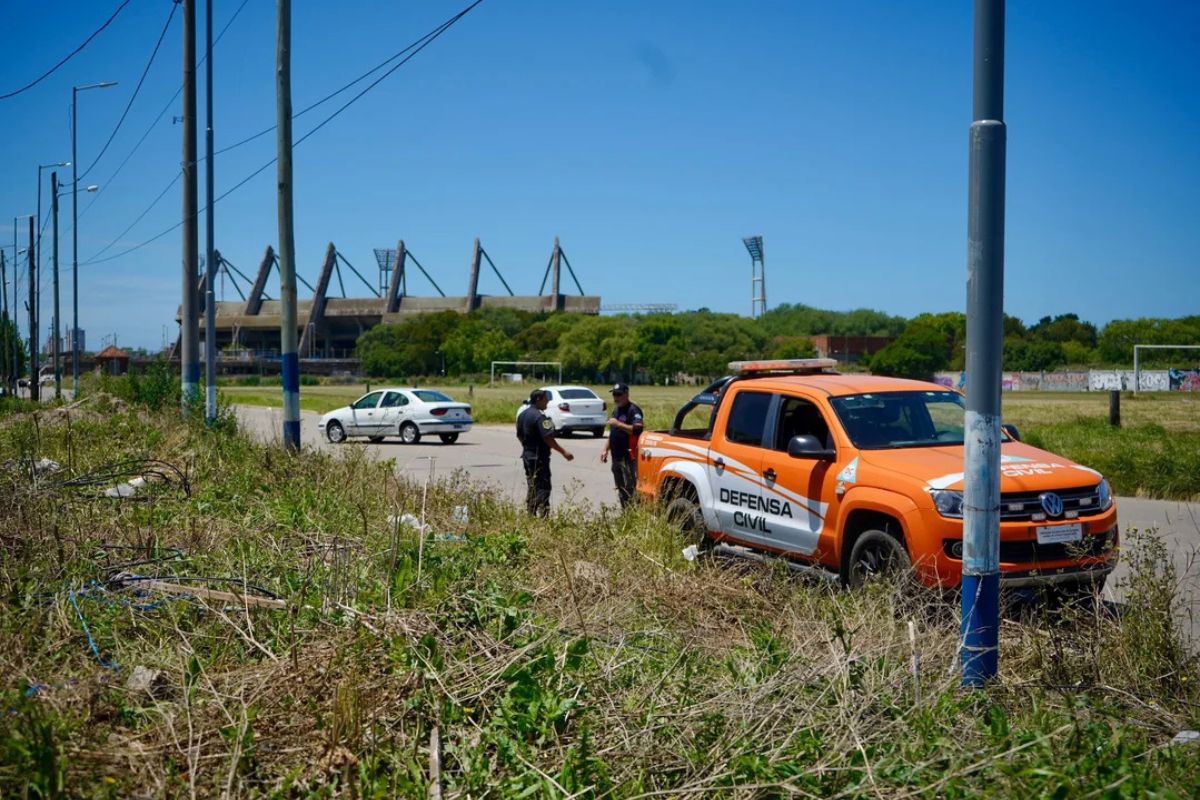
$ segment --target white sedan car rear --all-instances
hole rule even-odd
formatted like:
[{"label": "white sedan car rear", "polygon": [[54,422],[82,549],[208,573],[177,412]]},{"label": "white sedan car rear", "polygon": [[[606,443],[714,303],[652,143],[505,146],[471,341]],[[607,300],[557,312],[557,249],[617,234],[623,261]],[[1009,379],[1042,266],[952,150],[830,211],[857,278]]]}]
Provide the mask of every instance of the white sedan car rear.
[{"label": "white sedan car rear", "polygon": [[[548,407],[545,412],[554,424],[557,432],[567,434],[582,430],[590,431],[594,437],[599,438],[603,436],[607,418],[607,404],[589,388],[581,386],[550,386],[541,388],[550,394]],[[526,399],[517,411],[517,417],[530,403]]]},{"label": "white sedan car rear", "polygon": [[349,405],[324,414],[317,426],[331,442],[340,443],[351,437],[365,437],[375,443],[389,436],[398,436],[405,444],[416,444],[426,435],[437,435],[444,444],[453,444],[461,434],[469,431],[473,422],[470,405],[456,402],[443,393],[428,389],[406,388],[387,388],[367,393]]}]

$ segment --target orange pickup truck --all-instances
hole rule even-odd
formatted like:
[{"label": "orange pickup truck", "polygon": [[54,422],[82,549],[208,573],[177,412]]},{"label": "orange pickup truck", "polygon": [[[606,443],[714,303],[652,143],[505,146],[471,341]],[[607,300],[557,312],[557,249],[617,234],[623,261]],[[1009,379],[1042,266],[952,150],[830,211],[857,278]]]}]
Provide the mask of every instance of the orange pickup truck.
[{"label": "orange pickup truck", "polygon": [[[660,503],[688,539],[703,547],[718,542],[782,556],[795,566],[818,569],[853,586],[878,573],[912,567],[919,582],[930,587],[955,588],[962,582],[964,403],[961,394],[935,383],[833,372],[831,359],[731,363],[734,375],[714,383],[681,409],[670,432],[646,432],[640,439],[638,489],[644,498]],[[1002,584],[1010,587],[1056,585],[1059,591],[1091,591],[1101,586],[1117,560],[1118,532],[1116,506],[1108,483],[1097,471],[1020,442],[1016,429],[1006,425],[1001,457],[1000,562]]]}]

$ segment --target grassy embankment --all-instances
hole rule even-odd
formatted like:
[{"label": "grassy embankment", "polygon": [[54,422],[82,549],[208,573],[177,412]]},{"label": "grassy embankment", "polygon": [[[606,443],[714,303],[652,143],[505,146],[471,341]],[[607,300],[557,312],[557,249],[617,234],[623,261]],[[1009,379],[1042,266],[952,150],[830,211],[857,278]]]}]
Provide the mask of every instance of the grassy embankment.
[{"label": "grassy embankment", "polygon": [[[1200,674],[1173,622],[1177,578],[1153,538],[1127,538],[1131,571],[1122,618],[1088,610],[1004,622],[1002,679],[986,691],[962,692],[956,680],[957,614],[928,596],[880,584],[855,593],[802,582],[769,567],[684,561],[670,529],[649,513],[530,520],[494,495],[448,478],[424,490],[354,450],[292,457],[250,442],[225,424],[211,431],[143,413],[107,413],[94,405],[66,421],[58,411],[0,419],[0,481],[0,796],[422,797],[436,781],[446,797],[822,796],[1194,797],[1200,772],[1200,747],[1169,744],[1179,730],[1200,728]],[[155,483],[142,502],[94,498],[88,486],[63,483],[132,456],[160,458],[187,469],[191,492]],[[170,577],[187,588],[142,597],[110,580],[119,573]],[[243,581],[283,599],[283,609],[253,608],[202,591],[239,591]],[[425,508],[433,538],[389,524],[387,516]],[[33,482],[27,466],[45,455],[69,467]],[[455,523],[454,506],[467,506],[469,522]]]},{"label": "grassy embankment", "polygon": [[[1108,400],[1107,393],[1009,393],[1004,396],[1005,419],[1017,425],[1029,442],[1099,470],[1109,478],[1118,494],[1178,499],[1200,499],[1200,397],[1184,393],[1125,395],[1122,400],[1123,428],[1116,430],[1107,426]],[[511,423],[517,407],[528,394],[528,386],[474,386],[470,397],[466,386],[436,386],[456,399],[471,402],[476,419],[482,423]],[[679,407],[698,390],[693,387],[638,387],[633,387],[633,399],[644,409],[650,428],[667,428]],[[360,397],[366,385],[302,386],[302,408],[323,413]],[[227,402],[280,406],[279,390],[264,387],[223,386],[221,392]],[[607,387],[592,387],[602,396]]]}]

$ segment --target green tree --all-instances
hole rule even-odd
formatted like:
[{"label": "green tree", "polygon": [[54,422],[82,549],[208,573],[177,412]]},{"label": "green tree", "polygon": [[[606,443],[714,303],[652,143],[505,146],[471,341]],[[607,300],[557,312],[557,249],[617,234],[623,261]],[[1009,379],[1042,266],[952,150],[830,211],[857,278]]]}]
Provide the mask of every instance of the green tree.
[{"label": "green tree", "polygon": [[27,351],[25,342],[20,335],[17,325],[12,319],[6,318],[0,321],[0,383],[4,382],[13,371],[14,357],[14,344],[16,349],[15,356],[16,374],[20,375],[24,373],[27,361],[26,356]]},{"label": "green tree", "polygon": [[940,325],[932,323],[926,324],[913,324],[895,341],[871,357],[869,366],[874,374],[925,380],[931,379],[935,373],[948,367],[951,361],[949,354],[952,348],[951,337],[941,329]]},{"label": "green tree", "polygon": [[779,336],[770,340],[768,357],[774,359],[788,359],[811,358],[816,357],[817,352],[809,338],[801,336]]},{"label": "green tree", "polygon": [[1056,369],[1067,362],[1061,343],[1050,341],[1032,341],[1015,337],[1007,337],[1004,342],[1003,353],[1003,369],[1011,371],[1048,371]]}]

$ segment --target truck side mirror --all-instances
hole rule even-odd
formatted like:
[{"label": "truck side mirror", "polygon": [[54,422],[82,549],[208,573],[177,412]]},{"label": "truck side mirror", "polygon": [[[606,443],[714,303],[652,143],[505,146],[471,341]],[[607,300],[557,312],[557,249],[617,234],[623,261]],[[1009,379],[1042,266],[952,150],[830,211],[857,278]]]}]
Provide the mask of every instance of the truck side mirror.
[{"label": "truck side mirror", "polygon": [[825,448],[821,442],[813,435],[796,435],[789,440],[787,451],[789,456],[795,458],[802,458],[826,461],[836,460],[836,450]]},{"label": "truck side mirror", "polygon": [[1001,428],[1015,441],[1019,442],[1023,441],[1019,430],[1014,424],[1002,424]]}]

